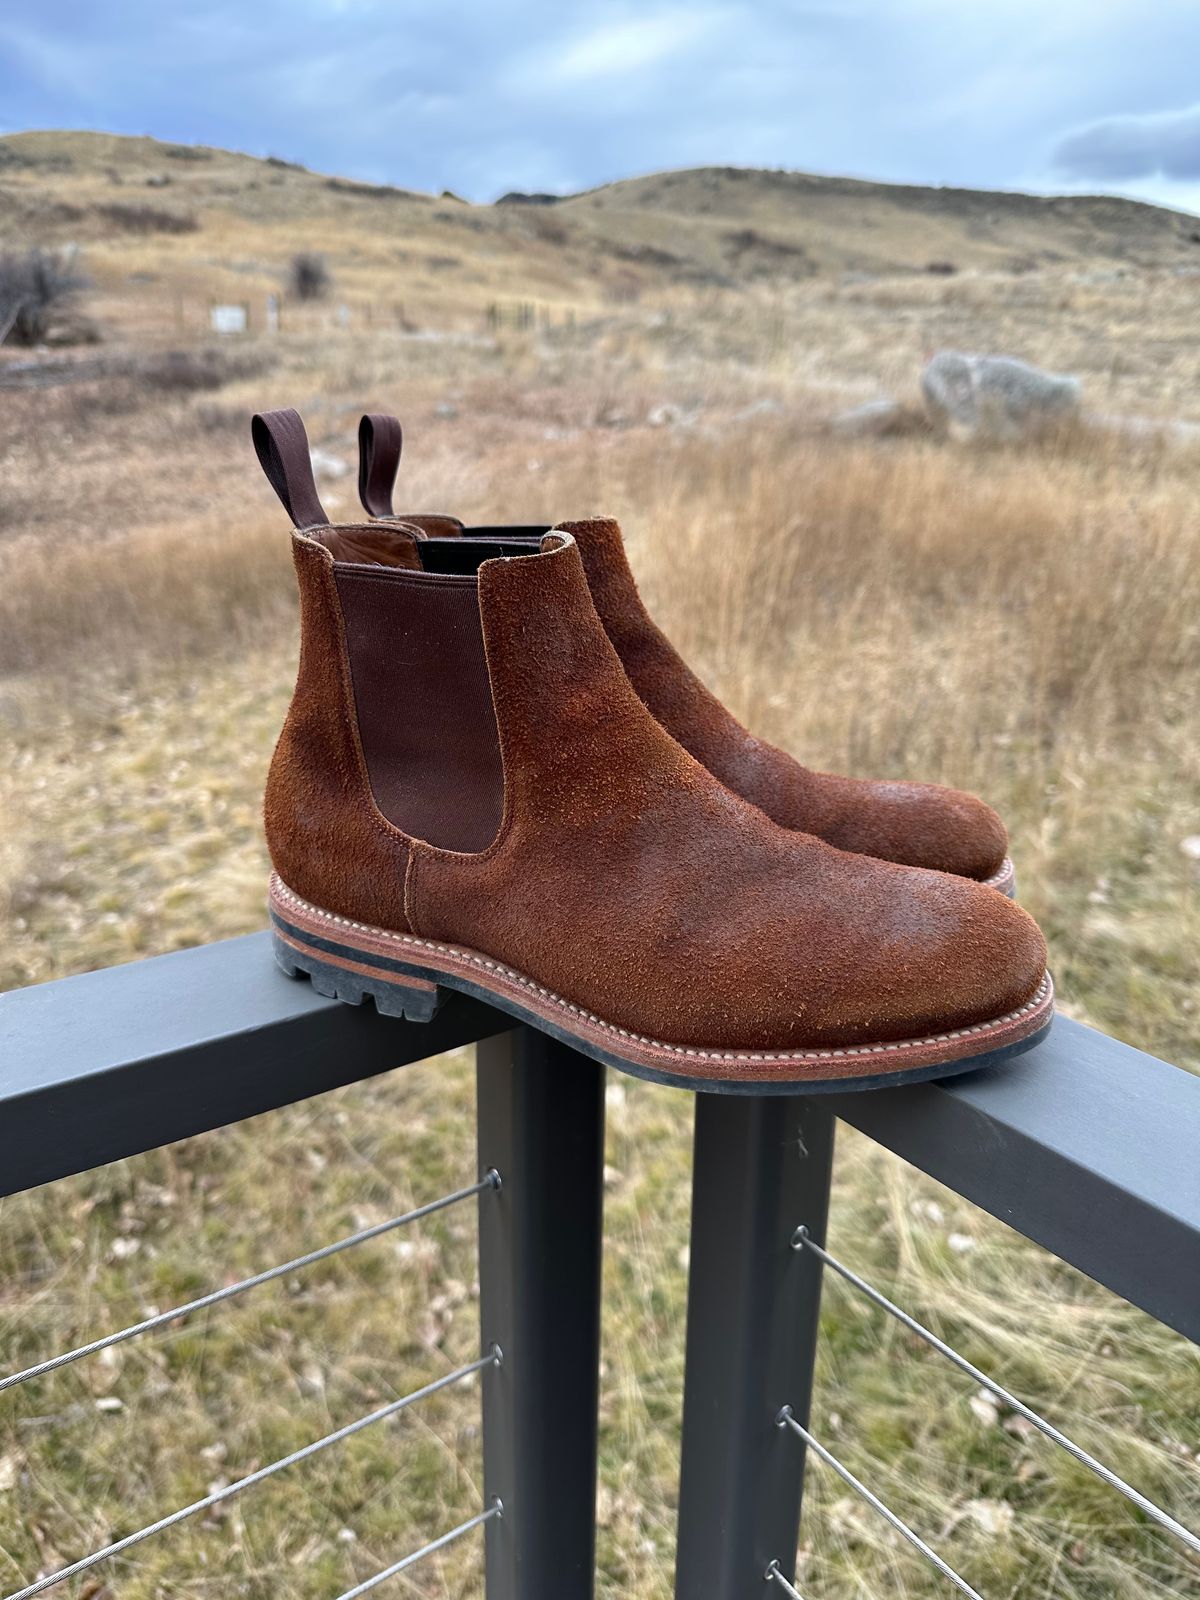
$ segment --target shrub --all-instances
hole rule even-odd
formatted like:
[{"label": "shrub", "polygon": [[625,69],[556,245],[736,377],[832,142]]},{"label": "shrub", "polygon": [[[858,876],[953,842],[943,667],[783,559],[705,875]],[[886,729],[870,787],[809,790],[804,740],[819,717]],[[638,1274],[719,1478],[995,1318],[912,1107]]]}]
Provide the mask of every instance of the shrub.
[{"label": "shrub", "polygon": [[259,377],[271,367],[273,358],[250,352],[239,356],[211,349],[169,351],[147,359],[138,366],[137,379],[142,389],[155,392],[183,394],[216,390],[231,382]]},{"label": "shrub", "polygon": [[289,278],[289,291],[297,299],[303,301],[314,301],[324,298],[329,292],[332,285],[332,279],[324,257],[311,252],[301,252],[294,256],[291,263]]},{"label": "shrub", "polygon": [[72,269],[69,258],[33,248],[25,253],[12,252],[0,254],[0,344],[8,341],[30,347],[44,341],[55,315],[85,286],[86,279]]},{"label": "shrub", "polygon": [[181,234],[194,232],[199,229],[199,223],[193,215],[176,213],[146,204],[113,202],[102,205],[96,208],[103,217],[117,227],[127,232],[141,234]]}]

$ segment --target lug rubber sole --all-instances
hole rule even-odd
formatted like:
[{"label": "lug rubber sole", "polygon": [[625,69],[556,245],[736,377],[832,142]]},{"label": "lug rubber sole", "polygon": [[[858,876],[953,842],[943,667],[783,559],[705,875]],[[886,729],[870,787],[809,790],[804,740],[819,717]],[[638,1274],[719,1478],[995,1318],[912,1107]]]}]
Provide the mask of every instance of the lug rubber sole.
[{"label": "lug rubber sole", "polygon": [[603,1063],[649,1081],[705,1092],[762,1094],[842,1092],[880,1088],[948,1077],[1025,1053],[1047,1033],[1053,1018],[1053,985],[1048,972],[1033,997],[1017,1010],[979,1025],[915,1039],[850,1047],[770,1052],[680,1046],[634,1034],[587,1012],[506,965],[469,949],[356,923],[309,905],[273,875],[269,903],[275,958],[288,977],[307,976],[319,994],[357,1005],[370,998],[382,1014],[420,1022],[432,1019],[449,990],[468,993],[549,1034]]}]

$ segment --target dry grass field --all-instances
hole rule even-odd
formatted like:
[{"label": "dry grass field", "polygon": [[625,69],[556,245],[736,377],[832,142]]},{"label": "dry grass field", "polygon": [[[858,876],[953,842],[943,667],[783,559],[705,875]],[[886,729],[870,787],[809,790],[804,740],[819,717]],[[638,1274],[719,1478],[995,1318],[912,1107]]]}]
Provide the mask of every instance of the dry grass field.
[{"label": "dry grass field", "polygon": [[[1200,996],[1200,449],[1162,435],[1081,431],[1036,450],[965,449],[923,437],[852,442],[830,434],[830,415],[876,393],[913,394],[922,357],[940,347],[1002,351],[1080,374],[1096,411],[1200,421],[1200,279],[1188,273],[1190,219],[1110,202],[1035,203],[786,182],[774,175],[646,179],[553,207],[480,207],[330,187],[326,178],[217,153],[196,161],[142,141],[0,140],[0,217],[22,242],[79,240],[102,344],[55,355],[35,387],[0,350],[0,988],[21,985],[257,928],[264,923],[260,788],[295,666],[296,632],[286,526],[249,449],[251,410],[296,403],[328,462],[320,487],[332,513],[353,515],[353,435],[361,409],[397,409],[407,426],[401,504],[499,520],[618,514],[644,594],[700,672],[754,728],[816,766],[964,784],[986,795],[1009,820],[1022,897],[1046,930],[1065,1011],[1196,1071]],[[0,1398],[0,1592],[230,1480],[473,1356],[477,1339],[472,1218],[462,1209]],[[433,1197],[473,1175],[470,1061],[454,1056],[14,1199],[0,1206],[0,1373]],[[1190,1525],[1200,1524],[1200,1356],[1146,1318],[853,1135],[841,1144],[830,1236],[838,1252]],[[1200,1596],[1200,1566],[836,1283],[829,1285],[815,1413],[820,1432],[991,1599],[1148,1600]],[[272,1594],[324,1600],[479,1507],[478,1400],[458,1391],[151,1543],[74,1591],[93,1600]],[[662,1600],[670,1595],[686,1273],[690,1098],[610,1076],[599,1593]],[[800,1562],[809,1600],[940,1595],[941,1583],[816,1467]],[[262,297],[298,247],[323,249],[349,312],[285,305],[282,332],[217,342],[201,332],[210,299]],[[478,1544],[468,1540],[396,1582],[396,1593],[452,1600],[480,1595]],[[197,217],[195,231],[129,235],[94,209],[165,172],[137,201]],[[525,297],[556,308],[548,326],[490,329],[486,305]],[[936,257],[956,261],[954,276],[918,270]]]}]

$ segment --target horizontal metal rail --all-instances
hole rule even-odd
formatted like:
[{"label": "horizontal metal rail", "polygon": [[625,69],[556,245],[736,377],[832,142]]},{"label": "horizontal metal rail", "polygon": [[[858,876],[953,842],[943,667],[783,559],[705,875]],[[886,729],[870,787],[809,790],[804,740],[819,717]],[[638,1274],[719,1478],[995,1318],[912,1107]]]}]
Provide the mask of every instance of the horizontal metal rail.
[{"label": "horizontal metal rail", "polygon": [[503,1353],[494,1346],[490,1353],[378,1409],[204,1497],[58,1570],[7,1596],[4,1600],[27,1600],[135,1546],[145,1540],[197,1514],[228,1500],[274,1475],[331,1447],[486,1368],[500,1366]]},{"label": "horizontal metal rail", "polygon": [[1063,1433],[1047,1420],[969,1361],[810,1237],[802,1224],[793,1235],[793,1249],[810,1251],[844,1280],[1009,1407],[1111,1488],[1125,1497],[1155,1523],[1200,1555],[1200,1538]]},{"label": "horizontal metal rail", "polygon": [[[0,995],[0,1122],[6,1133],[0,1194],[20,1190],[238,1120],[508,1030],[512,1021],[486,1005],[456,994],[428,1024],[408,1023],[323,998],[274,967],[267,934],[256,934]],[[1200,1120],[1200,1079],[1061,1016],[1043,1042],[1019,1060],[938,1083],[827,1098],[828,1110],[1189,1338],[1200,1340],[1200,1162],[1194,1157]]]},{"label": "horizontal metal rail", "polygon": [[5,1132],[0,1194],[10,1194],[203,1132],[507,1031],[512,1019],[468,996],[452,995],[429,1024],[381,1017],[372,1005],[353,1007],[318,995],[308,982],[286,978],[273,961],[268,933],[259,933],[0,994],[0,1124]]},{"label": "horizontal metal rail", "polygon": [[940,1083],[829,1097],[830,1109],[844,1121],[1193,1341],[1200,1341],[1200,1078],[1072,1020],[1059,1016],[1044,1041],[1017,1060]]},{"label": "horizontal metal rail", "polygon": [[777,1419],[777,1425],[791,1430],[853,1490],[897,1532],[919,1551],[925,1560],[972,1600],[982,1600],[982,1596],[969,1584],[911,1528],[888,1507],[838,1459],[795,1419],[789,1406],[784,1406]]},{"label": "horizontal metal rail", "polygon": [[384,1582],[408,1569],[435,1552],[447,1546],[472,1530],[503,1514],[503,1505],[496,1499],[488,1509],[465,1521],[453,1529],[414,1552],[339,1595],[338,1600],[355,1600]]},{"label": "horizontal metal rail", "polygon": [[162,1327],[191,1314],[237,1297],[252,1289],[278,1279],[474,1197],[487,1190],[500,1188],[500,1176],[493,1168],[479,1182],[242,1280],[165,1311],[0,1379],[0,1392],[55,1371],[83,1358]]}]

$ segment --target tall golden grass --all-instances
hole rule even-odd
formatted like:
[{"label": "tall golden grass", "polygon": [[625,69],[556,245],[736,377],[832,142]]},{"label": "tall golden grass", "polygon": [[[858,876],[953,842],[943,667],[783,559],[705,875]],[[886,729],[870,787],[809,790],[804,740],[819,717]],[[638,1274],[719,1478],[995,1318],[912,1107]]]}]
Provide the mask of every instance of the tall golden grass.
[{"label": "tall golden grass", "polygon": [[[1195,864],[1179,846],[1200,828],[1200,468],[1189,454],[1082,433],[1037,451],[970,451],[925,440],[845,443],[819,430],[806,409],[660,429],[587,427],[596,395],[567,387],[549,398],[554,437],[440,447],[408,480],[416,503],[492,519],[618,514],[650,607],[699,670],[753,728],[818,766],[952,781],[982,791],[1008,818],[1024,898],[1046,926],[1065,1008],[1193,1068],[1200,922]],[[257,813],[263,766],[288,693],[296,637],[285,528],[257,490],[247,444],[237,438],[238,486],[174,522],[158,514],[102,540],[21,535],[0,548],[1,714],[19,761],[0,781],[11,911],[26,951],[8,971],[40,977],[258,924],[264,865]],[[473,1336],[471,1239],[451,1222],[418,1238],[415,1253],[331,1267],[284,1305],[274,1293],[211,1330],[180,1328],[163,1346],[27,1394],[0,1423],[0,1512],[19,1504],[20,1529],[0,1539],[0,1573],[9,1585],[104,1538],[115,1517],[140,1520],[317,1434],[469,1350]],[[441,1190],[448,1152],[469,1165],[470,1073],[458,1061],[59,1185],[0,1212],[1,1335],[8,1367],[158,1305],[346,1228]],[[1187,1521],[1200,1515],[1200,1369],[1176,1339],[862,1141],[845,1140],[832,1221],[839,1249]],[[817,1402],[819,1428],[989,1594],[1154,1600],[1200,1594],[1196,1569],[1052,1451],[966,1405],[969,1394],[865,1309],[830,1288]],[[688,1100],[620,1081],[611,1085],[600,1562],[601,1595],[668,1600],[685,1296]],[[474,1396],[461,1395],[395,1439],[368,1442],[341,1471],[298,1480],[119,1569],[113,1593],[206,1595],[216,1581],[248,1593],[331,1594],[477,1507]],[[817,1473],[804,1519],[803,1589],[816,1600],[884,1593],[934,1600],[937,1583]],[[476,1551],[463,1548],[422,1574],[414,1592],[445,1600],[479,1593]],[[111,1393],[126,1410],[91,1415]]]},{"label": "tall golden grass", "polygon": [[[1079,434],[1052,450],[971,451],[926,440],[847,443],[773,419],[714,439],[694,430],[640,433],[616,444],[591,438],[553,457],[536,482],[515,490],[507,462],[455,504],[464,514],[527,516],[532,498],[548,519],[615,510],[623,518],[637,576],[679,644],[751,715],[784,738],[809,728],[847,667],[854,679],[856,744],[868,756],[928,760],[930,741],[1018,731],[1045,747],[1082,715],[1093,730],[1136,728],[1177,706],[1200,658],[1200,520],[1195,513],[1200,457]],[[232,630],[290,613],[286,538],[256,500],[248,514],[144,526],[98,543],[49,539],[37,531],[0,546],[0,671],[66,665],[82,650],[132,662],[179,648],[220,649]],[[923,708],[913,698],[944,684],[938,726],[912,738]],[[793,686],[815,676],[823,690],[797,702]]]}]

